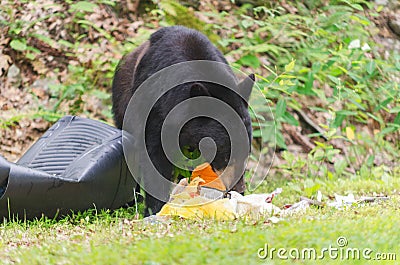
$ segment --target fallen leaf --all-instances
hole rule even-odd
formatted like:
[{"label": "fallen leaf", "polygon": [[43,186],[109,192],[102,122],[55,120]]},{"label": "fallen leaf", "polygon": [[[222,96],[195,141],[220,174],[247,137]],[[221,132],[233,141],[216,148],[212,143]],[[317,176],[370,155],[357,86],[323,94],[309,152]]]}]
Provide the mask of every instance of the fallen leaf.
[{"label": "fallen leaf", "polygon": [[7,55],[1,54],[0,52],[0,76],[6,75],[5,74],[8,70],[8,69],[12,63],[12,59]]},{"label": "fallen leaf", "polygon": [[350,127],[346,127],[346,135],[348,139],[353,140],[355,139],[355,137],[353,129]]}]

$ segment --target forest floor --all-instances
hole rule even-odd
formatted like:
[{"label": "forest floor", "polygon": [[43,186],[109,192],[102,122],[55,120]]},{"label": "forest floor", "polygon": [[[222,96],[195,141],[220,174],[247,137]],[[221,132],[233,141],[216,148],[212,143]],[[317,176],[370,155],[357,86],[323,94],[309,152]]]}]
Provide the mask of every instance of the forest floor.
[{"label": "forest floor", "polygon": [[[309,1],[305,4],[294,1],[281,1],[254,9],[248,5],[236,5],[228,1],[200,1],[185,7],[166,1],[158,5],[141,3],[138,7],[131,1],[121,1],[120,6],[103,1],[83,1],[60,3],[42,0],[14,2],[1,1],[0,20],[0,154],[13,163],[58,119],[67,114],[92,118],[112,124],[110,87],[114,69],[123,55],[142,43],[159,27],[178,24],[201,28],[225,54],[228,62],[246,72],[254,72],[277,120],[277,146],[271,170],[263,183],[257,188],[256,193],[268,193],[280,187],[284,191],[272,201],[279,208],[296,203],[302,196],[315,200],[320,193],[322,206],[311,205],[296,214],[269,219],[224,221],[171,219],[156,223],[147,222],[137,216],[135,207],[123,208],[112,212],[91,210],[81,213],[74,213],[59,220],[44,217],[37,220],[4,220],[0,226],[0,263],[9,264],[127,264],[206,264],[213,263],[280,264],[289,260],[303,264],[314,264],[317,258],[325,264],[337,264],[338,260],[353,264],[363,264],[370,259],[394,265],[400,258],[398,223],[400,216],[400,103],[399,99],[400,67],[400,10],[396,1],[380,1],[358,4],[348,1],[336,5],[326,1]],[[340,207],[329,206],[338,196],[351,194],[357,199],[366,196],[373,198],[370,202],[356,202]],[[316,249],[317,257],[302,257],[295,250]],[[255,147],[263,142],[255,126]],[[265,159],[260,163],[268,171],[271,160]],[[266,246],[277,249],[263,258]],[[353,248],[361,257],[346,256]],[[336,248],[338,256],[322,249]],[[253,157],[266,150],[254,148]],[[280,247],[287,250],[279,258],[277,251]],[[248,166],[251,171],[255,161],[251,161]],[[363,50],[367,43],[372,50]],[[260,106],[262,112],[270,107]],[[291,66],[292,59],[297,61]]]}]

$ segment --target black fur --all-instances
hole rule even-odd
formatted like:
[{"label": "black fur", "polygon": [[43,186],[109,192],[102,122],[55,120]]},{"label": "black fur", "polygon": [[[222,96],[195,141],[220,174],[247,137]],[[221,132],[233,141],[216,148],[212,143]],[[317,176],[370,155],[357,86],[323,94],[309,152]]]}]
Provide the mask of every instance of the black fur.
[{"label": "black fur", "polygon": [[[150,36],[150,40],[122,59],[115,73],[112,90],[113,96],[113,110],[116,126],[122,129],[123,117],[130,114],[125,112],[131,96],[144,81],[159,70],[177,63],[194,60],[209,60],[228,64],[219,50],[202,34],[197,31],[180,26],[161,28]],[[167,92],[155,105],[150,113],[146,127],[146,145],[150,158],[157,169],[166,179],[171,179],[172,173],[172,166],[164,154],[161,145],[160,133],[162,124],[166,116],[175,105],[191,97],[202,96],[211,96],[222,100],[235,109],[242,119],[247,129],[249,139],[251,143],[251,124],[246,102],[234,92],[219,85],[203,82],[198,82],[181,85]],[[224,127],[214,120],[208,118],[200,117],[192,120],[185,124],[180,134],[180,145],[197,148],[200,140],[205,137],[213,138],[217,146],[217,154],[211,165],[216,170],[223,170],[227,165],[230,155],[230,140]],[[153,213],[158,212],[164,204],[151,196],[146,194],[146,201],[147,215],[149,211]],[[252,80],[238,84],[237,88],[242,90],[245,96],[249,97],[253,84]],[[244,193],[244,183],[243,179],[233,188]],[[229,71],[224,73],[237,84],[236,76]],[[255,76],[250,76],[253,81]]]}]

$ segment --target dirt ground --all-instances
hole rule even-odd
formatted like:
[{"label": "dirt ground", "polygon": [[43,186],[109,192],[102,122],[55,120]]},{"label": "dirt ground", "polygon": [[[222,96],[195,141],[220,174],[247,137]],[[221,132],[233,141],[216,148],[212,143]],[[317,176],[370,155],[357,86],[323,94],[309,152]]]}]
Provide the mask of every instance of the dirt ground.
[{"label": "dirt ground", "polygon": [[[37,113],[51,112],[56,100],[52,95],[51,84],[57,84],[68,82],[68,65],[90,65],[92,60],[97,59],[118,57],[122,56],[115,54],[113,45],[106,41],[102,41],[99,33],[94,31],[89,33],[88,37],[82,42],[93,43],[100,42],[96,50],[81,50],[78,54],[72,55],[58,45],[50,46],[44,42],[33,37],[27,38],[28,44],[41,51],[41,55],[34,61],[24,58],[21,53],[15,52],[10,46],[11,39],[7,33],[8,27],[3,27],[0,32],[0,154],[10,161],[15,161],[51,126],[52,122]],[[74,38],[69,33],[68,28],[64,27],[72,18],[67,16],[62,20],[56,16],[51,16],[52,12],[66,12],[66,7],[62,5],[52,10],[36,7],[47,4],[47,0],[41,0],[34,3],[16,3],[16,8],[12,10],[14,18],[30,22],[48,14],[49,18],[36,23],[32,27],[35,31],[45,35],[51,34],[54,40]],[[111,11],[107,9],[102,9],[98,12],[92,13],[89,19],[96,25],[111,33],[120,42],[129,37],[135,37],[139,29],[146,26],[141,18],[136,16],[118,17]],[[382,43],[384,48],[400,50],[400,11],[391,11],[388,7],[380,16],[372,19],[381,30],[376,36],[376,41]],[[290,148],[302,152],[308,152],[313,146],[296,127],[287,125],[285,138]],[[103,115],[102,111],[108,107],[103,101],[92,96],[86,96],[82,106],[84,111],[82,115],[113,122],[110,118]],[[67,101],[60,106],[67,114],[69,106]],[[318,125],[318,117],[313,117],[311,112],[304,115],[311,117]],[[127,10],[135,12],[136,6],[127,6]],[[109,91],[108,87],[103,87],[104,91]],[[0,16],[0,20],[7,19]],[[199,5],[200,12],[203,6]],[[302,114],[296,113],[297,117]]]}]

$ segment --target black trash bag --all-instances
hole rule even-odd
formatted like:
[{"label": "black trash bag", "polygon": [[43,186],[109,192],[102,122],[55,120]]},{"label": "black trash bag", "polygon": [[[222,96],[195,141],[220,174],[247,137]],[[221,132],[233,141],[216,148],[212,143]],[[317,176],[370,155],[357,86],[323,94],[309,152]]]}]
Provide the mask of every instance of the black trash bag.
[{"label": "black trash bag", "polygon": [[15,217],[30,219],[44,215],[49,217],[62,216],[68,214],[72,211],[83,211],[91,208],[102,209],[116,209],[133,200],[136,183],[128,168],[123,154],[122,139],[122,131],[98,121],[72,116],[66,116],[61,119],[48,130],[20,159],[17,163],[10,163],[0,156],[0,218],[11,218]]}]

